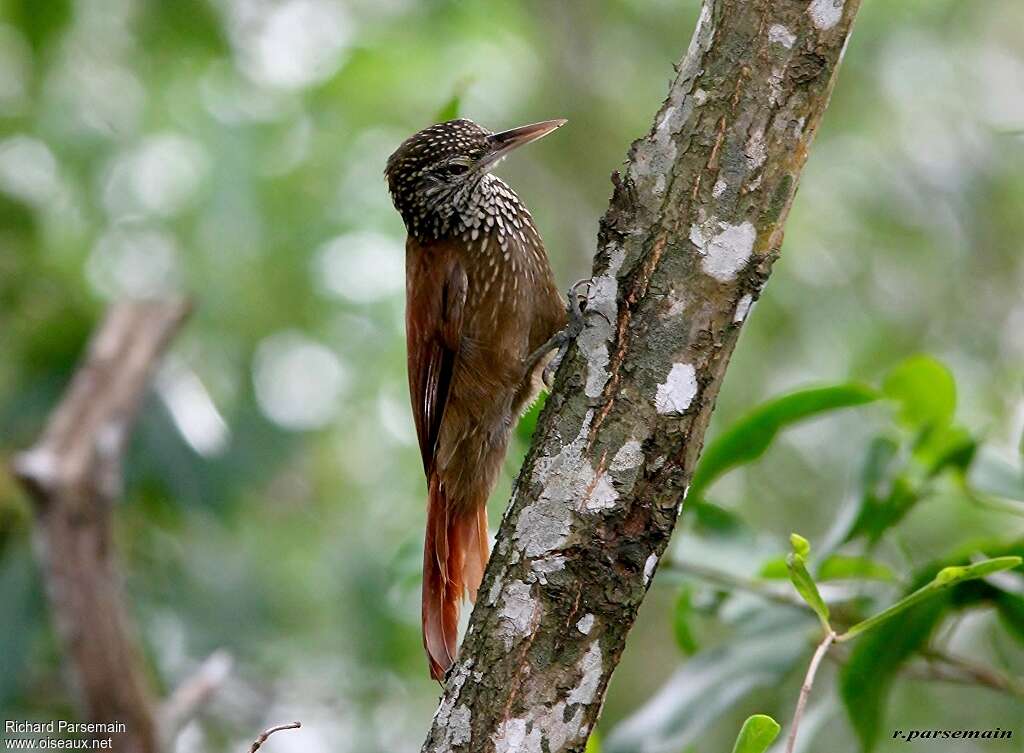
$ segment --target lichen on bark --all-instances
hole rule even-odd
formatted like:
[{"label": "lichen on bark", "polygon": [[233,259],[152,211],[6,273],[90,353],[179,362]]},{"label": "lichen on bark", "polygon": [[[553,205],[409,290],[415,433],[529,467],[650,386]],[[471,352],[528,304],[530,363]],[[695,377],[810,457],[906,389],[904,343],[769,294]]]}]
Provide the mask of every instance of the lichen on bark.
[{"label": "lichen on bark", "polygon": [[676,522],[721,382],[740,328],[768,278],[782,242],[784,224],[814,132],[825,109],[859,0],[778,1],[706,0],[687,52],[649,133],[634,143],[622,175],[613,176],[614,192],[600,229],[588,306],[605,316],[593,316],[562,366],[505,515],[466,638],[423,750],[543,753],[583,750],[635,616]]}]

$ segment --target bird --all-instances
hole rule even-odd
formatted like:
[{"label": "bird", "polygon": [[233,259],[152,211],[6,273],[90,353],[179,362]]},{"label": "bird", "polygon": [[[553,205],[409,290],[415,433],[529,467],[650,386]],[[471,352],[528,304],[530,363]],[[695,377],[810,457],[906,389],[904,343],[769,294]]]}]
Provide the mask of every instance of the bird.
[{"label": "bird", "polygon": [[463,117],[432,125],[407,138],[388,159],[385,174],[391,198],[406,227],[406,334],[408,379],[415,427],[428,488],[423,560],[422,631],[431,677],[441,683],[457,656],[457,629],[463,594],[474,603],[489,555],[486,501],[495,486],[514,425],[540,392],[568,343],[580,331],[578,285],[571,289],[568,307],[556,284],[544,244],[528,209],[513,189],[491,171],[512,151],[546,136],[567,122],[563,119],[548,120],[494,133]]}]

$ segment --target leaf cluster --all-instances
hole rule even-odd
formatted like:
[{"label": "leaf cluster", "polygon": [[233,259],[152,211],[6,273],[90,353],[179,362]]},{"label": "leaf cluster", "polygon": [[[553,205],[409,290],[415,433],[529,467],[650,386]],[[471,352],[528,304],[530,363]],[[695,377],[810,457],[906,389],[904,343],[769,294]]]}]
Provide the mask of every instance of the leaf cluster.
[{"label": "leaf cluster", "polygon": [[[905,670],[935,659],[935,635],[965,610],[994,610],[1007,635],[1024,642],[1024,538],[989,538],[954,548],[917,567],[892,554],[902,552],[901,525],[915,509],[944,495],[953,495],[958,504],[997,512],[1017,520],[1024,514],[1024,473],[986,449],[984,438],[956,422],[956,384],[950,370],[933,358],[917,355],[897,365],[877,387],[847,382],[794,391],[763,403],[720,433],[708,446],[693,477],[686,508],[696,540],[720,547],[755,538],[739,515],[709,498],[717,481],[728,473],[759,460],[787,428],[846,409],[870,410],[881,426],[861,452],[863,460],[851,504],[837,507],[832,532],[816,554],[802,535],[791,534],[788,554],[766,559],[753,579],[713,566],[696,548],[696,559],[684,549],[673,571],[680,584],[671,632],[687,660],[672,681],[635,717],[612,731],[605,746],[614,753],[627,750],[645,729],[649,750],[683,750],[724,710],[758,688],[775,687],[805,663],[817,640],[808,637],[809,618],[835,640],[831,650],[842,663],[834,689],[817,689],[815,696],[835,692],[865,753],[877,746],[892,686]],[[768,716],[749,717],[736,742],[735,751],[764,751],[780,729]],[[725,639],[706,645],[700,626],[712,618],[734,627]],[[672,691],[676,682],[697,676],[706,684],[697,698]],[[773,652],[751,651],[765,629],[772,631]],[[1009,679],[1002,690],[1024,693]],[[702,703],[705,714],[695,714],[688,704]],[[780,621],[764,620],[768,613],[791,617]],[[738,627],[741,622],[758,625],[754,631]]]}]

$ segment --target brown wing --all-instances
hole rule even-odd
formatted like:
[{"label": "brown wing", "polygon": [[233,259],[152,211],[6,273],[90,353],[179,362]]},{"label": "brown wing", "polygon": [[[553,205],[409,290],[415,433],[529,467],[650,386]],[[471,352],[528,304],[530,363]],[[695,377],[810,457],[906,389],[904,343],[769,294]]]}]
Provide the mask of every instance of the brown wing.
[{"label": "brown wing", "polygon": [[429,475],[433,463],[438,435],[448,397],[455,361],[459,350],[468,282],[466,273],[456,254],[440,245],[424,248],[411,239],[407,245],[407,309],[406,313],[408,374],[413,413],[425,472]]}]

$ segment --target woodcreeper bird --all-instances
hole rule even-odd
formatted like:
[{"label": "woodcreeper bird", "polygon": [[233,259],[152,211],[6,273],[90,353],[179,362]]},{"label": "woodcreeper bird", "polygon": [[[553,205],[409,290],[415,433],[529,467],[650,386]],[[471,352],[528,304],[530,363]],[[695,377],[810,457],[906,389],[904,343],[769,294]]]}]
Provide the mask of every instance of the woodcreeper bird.
[{"label": "woodcreeper bird", "polygon": [[544,245],[526,206],[507,184],[489,172],[511,151],[545,136],[566,122],[554,119],[496,133],[463,118],[430,126],[405,140],[389,158],[385,173],[392,199],[406,226],[406,315],[408,376],[413,413],[428,489],[422,592],[422,637],[432,677],[441,682],[455,659],[460,604],[464,593],[474,602],[489,554],[486,502],[495,484],[516,421],[537,395],[556,346],[564,347],[579,332],[580,304],[573,288],[568,312],[555,283]]}]

